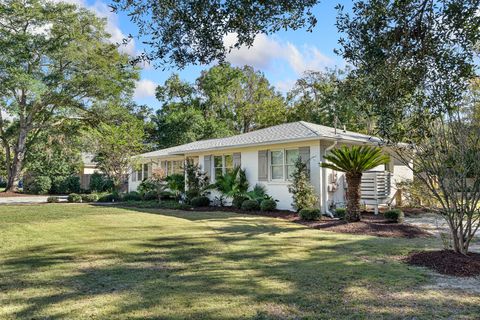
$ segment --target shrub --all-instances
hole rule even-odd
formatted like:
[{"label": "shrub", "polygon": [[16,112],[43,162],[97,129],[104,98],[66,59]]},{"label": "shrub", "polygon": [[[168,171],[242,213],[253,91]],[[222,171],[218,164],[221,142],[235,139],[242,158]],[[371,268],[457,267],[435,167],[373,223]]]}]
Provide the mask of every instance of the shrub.
[{"label": "shrub", "polygon": [[254,200],[258,202],[259,205],[263,200],[268,199],[273,199],[267,194],[266,189],[266,187],[261,184],[256,184],[252,190],[246,193],[246,195],[250,200]]},{"label": "shrub", "polygon": [[391,209],[393,210],[389,210],[384,213],[384,217],[389,221],[391,222],[402,223],[404,220],[404,214],[402,210],[398,209]]},{"label": "shrub", "polygon": [[184,174],[174,174],[167,176],[165,179],[167,186],[169,190],[176,199],[178,200],[185,191],[185,178]]},{"label": "shrub", "polygon": [[72,193],[68,195],[68,202],[73,203],[81,203],[82,201],[82,196],[78,194],[74,193]]},{"label": "shrub", "polygon": [[192,207],[205,207],[209,206],[210,202],[210,200],[208,197],[204,196],[198,196],[200,197],[195,197],[190,200],[190,203]]},{"label": "shrub", "polygon": [[304,208],[299,211],[299,215],[302,220],[316,220],[320,219],[321,215],[320,214],[320,209],[316,208]]},{"label": "shrub", "polygon": [[60,188],[60,193],[65,194],[76,193],[80,192],[80,187],[81,189],[80,182],[80,177],[76,176],[69,176],[64,179],[63,183],[61,183]]},{"label": "shrub", "polygon": [[150,201],[157,200],[159,199],[158,195],[156,191],[149,191],[142,195],[142,199],[145,201]]},{"label": "shrub", "polygon": [[258,201],[254,200],[245,200],[242,204],[241,209],[245,211],[255,211],[260,209],[260,205],[259,205]]},{"label": "shrub", "polygon": [[346,213],[346,209],[344,208],[336,208],[335,211],[335,216],[341,219],[343,219],[344,218]]},{"label": "shrub", "polygon": [[122,197],[123,201],[141,201],[142,199],[142,197],[139,192],[133,191],[127,193]]},{"label": "shrub", "polygon": [[137,189],[138,193],[143,194],[154,191],[157,192],[157,184],[153,181],[151,179],[147,179],[147,180],[142,181],[139,185]]},{"label": "shrub", "polygon": [[2,178],[0,178],[0,188],[6,188],[7,184],[7,181],[6,180],[2,180]]},{"label": "shrub", "polygon": [[103,192],[108,191],[113,189],[113,181],[105,175],[97,172],[95,172],[91,175],[90,179],[89,188],[92,192]]},{"label": "shrub", "polygon": [[236,195],[238,196],[234,196],[232,202],[232,206],[236,208],[241,209],[242,203],[246,200],[250,200],[248,199],[250,198],[245,195]]},{"label": "shrub", "polygon": [[292,184],[287,188],[292,195],[294,208],[298,211],[302,210],[304,208],[311,208],[315,206],[318,200],[313,187],[310,182],[309,174],[307,166],[299,157],[295,162],[295,170],[292,176]]},{"label": "shrub", "polygon": [[106,193],[99,196],[98,202],[114,202],[121,201],[121,198],[119,194],[114,192],[115,193]]},{"label": "shrub", "polygon": [[266,199],[261,202],[260,207],[261,211],[272,211],[276,209],[277,204],[275,200],[270,199]]},{"label": "shrub", "polygon": [[50,203],[57,203],[59,202],[59,198],[55,196],[51,196],[47,198],[47,202]]},{"label": "shrub", "polygon": [[97,202],[99,198],[100,197],[96,194],[94,193],[92,194],[81,194],[82,202]]},{"label": "shrub", "polygon": [[51,179],[47,176],[35,176],[37,177],[32,177],[25,180],[24,187],[24,192],[30,194],[48,194],[52,184]]},{"label": "shrub", "polygon": [[164,201],[160,202],[154,201],[130,201],[122,203],[121,206],[129,207],[146,208],[158,208],[167,209],[186,210],[190,210],[192,207],[189,205],[180,203],[174,200],[170,200],[168,201]]}]

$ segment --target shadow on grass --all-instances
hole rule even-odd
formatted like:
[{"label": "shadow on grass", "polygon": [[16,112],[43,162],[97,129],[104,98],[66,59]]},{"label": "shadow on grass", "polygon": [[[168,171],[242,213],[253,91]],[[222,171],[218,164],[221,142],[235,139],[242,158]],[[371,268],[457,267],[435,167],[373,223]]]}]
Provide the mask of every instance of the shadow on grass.
[{"label": "shadow on grass", "polygon": [[[127,208],[131,210],[184,219],[198,223],[207,221],[203,233],[183,231],[167,233],[132,241],[128,248],[119,246],[105,249],[105,243],[111,238],[86,239],[78,245],[78,249],[63,249],[61,243],[42,246],[32,246],[28,250],[11,252],[0,270],[0,290],[15,297],[7,300],[10,305],[26,305],[13,316],[20,318],[43,317],[74,317],[79,310],[69,310],[68,304],[77,301],[86,301],[119,294],[121,301],[116,301],[115,314],[107,314],[105,318],[123,315],[127,317],[180,319],[191,318],[209,319],[244,318],[269,319],[315,317],[322,318],[430,318],[440,314],[459,314],[455,301],[440,297],[433,300],[418,291],[413,304],[409,295],[402,298],[400,294],[408,291],[426,279],[425,274],[390,259],[404,249],[407,240],[339,236],[283,223],[268,224],[268,219],[246,219],[242,215],[229,213],[188,212]],[[14,293],[33,289],[43,287],[48,293],[25,297]],[[131,226],[131,231],[127,227],[117,236],[120,242],[126,234],[146,232],[137,226]],[[461,306],[471,313],[477,307],[472,299],[471,305]],[[46,272],[56,270],[51,276],[42,277],[36,272]],[[51,311],[52,306],[65,302],[67,306]],[[384,296],[399,294],[397,299]],[[103,229],[111,228],[102,224]]]}]

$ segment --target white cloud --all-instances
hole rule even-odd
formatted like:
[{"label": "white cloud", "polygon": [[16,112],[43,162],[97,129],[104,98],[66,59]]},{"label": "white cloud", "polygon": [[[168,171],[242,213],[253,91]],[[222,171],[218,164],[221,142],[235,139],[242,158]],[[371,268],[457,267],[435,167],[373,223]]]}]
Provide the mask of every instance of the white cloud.
[{"label": "white cloud", "polygon": [[[307,70],[321,70],[334,65],[334,60],[321,52],[317,47],[309,45],[305,45],[299,49],[299,48],[290,42],[284,42],[272,38],[263,34],[259,34],[250,48],[246,47],[242,47],[239,49],[233,49],[227,55],[227,60],[233,64],[238,65],[243,65],[247,64],[259,69],[268,68],[276,60],[283,60],[288,63],[295,73],[300,74]],[[236,42],[237,36],[234,34],[228,34],[224,39],[224,44],[227,48],[231,46]]]},{"label": "white cloud", "polygon": [[134,93],[134,98],[144,98],[155,97],[155,90],[157,86],[157,84],[151,80],[143,79],[139,81],[137,81],[136,86]]}]

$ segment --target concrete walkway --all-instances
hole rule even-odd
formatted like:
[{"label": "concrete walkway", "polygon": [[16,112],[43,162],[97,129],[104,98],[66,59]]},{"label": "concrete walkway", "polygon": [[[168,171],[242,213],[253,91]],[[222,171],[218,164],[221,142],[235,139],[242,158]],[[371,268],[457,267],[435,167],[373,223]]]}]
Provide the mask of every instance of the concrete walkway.
[{"label": "concrete walkway", "polygon": [[[26,195],[24,196],[4,197],[0,197],[0,205],[15,204],[29,204],[46,203],[49,196],[48,196]],[[68,196],[58,196],[61,202],[66,201],[67,197]]]}]

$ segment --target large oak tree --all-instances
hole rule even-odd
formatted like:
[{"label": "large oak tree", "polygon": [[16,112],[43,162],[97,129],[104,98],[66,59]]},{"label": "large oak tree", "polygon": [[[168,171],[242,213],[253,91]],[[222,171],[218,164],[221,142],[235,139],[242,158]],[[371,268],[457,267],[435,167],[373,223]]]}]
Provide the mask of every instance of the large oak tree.
[{"label": "large oak tree", "polygon": [[128,64],[128,56],[119,53],[117,46],[108,41],[110,36],[105,30],[106,21],[97,17],[89,11],[69,4],[38,0],[4,0],[0,4],[0,138],[5,155],[5,163],[8,177],[7,190],[16,189],[21,175],[28,144],[40,132],[58,124],[67,119],[94,119],[92,112],[106,101],[116,99],[133,91],[134,81],[138,76],[136,69]]}]

